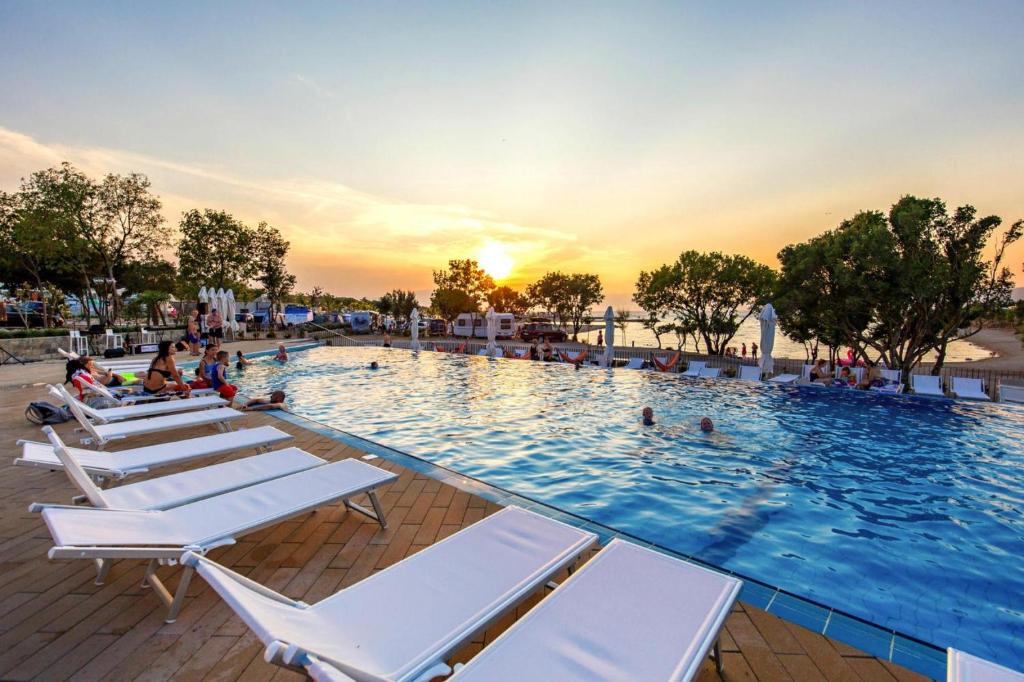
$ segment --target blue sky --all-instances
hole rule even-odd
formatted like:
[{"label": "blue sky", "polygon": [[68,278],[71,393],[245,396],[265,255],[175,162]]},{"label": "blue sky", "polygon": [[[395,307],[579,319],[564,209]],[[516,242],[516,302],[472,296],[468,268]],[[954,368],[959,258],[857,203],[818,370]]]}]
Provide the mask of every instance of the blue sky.
[{"label": "blue sky", "polygon": [[[779,247],[821,232],[861,208],[885,209],[905,192],[939,197],[1013,220],[1024,216],[1024,90],[1021,86],[1024,3],[638,3],[180,3],[48,3],[7,1],[0,8],[0,189],[14,189],[20,176],[65,157],[91,172],[140,170],[150,175],[172,221],[191,206],[225,208],[249,220],[270,220],[293,239],[293,266],[304,289],[319,283],[340,293],[372,294],[393,286],[429,290],[430,268],[497,243],[515,262],[513,281],[523,281],[552,267],[600,272],[611,295],[628,297],[637,271],[670,260],[686,247],[741,252],[771,264]],[[1024,254],[1019,247],[1011,255],[1018,274]]]}]

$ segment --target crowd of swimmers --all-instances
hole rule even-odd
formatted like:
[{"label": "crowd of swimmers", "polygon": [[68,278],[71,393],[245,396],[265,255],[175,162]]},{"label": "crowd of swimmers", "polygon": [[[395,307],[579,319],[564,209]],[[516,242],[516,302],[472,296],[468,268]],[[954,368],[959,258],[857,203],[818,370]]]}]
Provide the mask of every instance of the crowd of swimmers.
[{"label": "crowd of swimmers", "polygon": [[[641,421],[644,426],[656,426],[653,408],[648,406],[643,408],[641,415]],[[699,420],[699,430],[704,433],[713,433],[715,429],[714,424],[710,417],[704,416]]]}]

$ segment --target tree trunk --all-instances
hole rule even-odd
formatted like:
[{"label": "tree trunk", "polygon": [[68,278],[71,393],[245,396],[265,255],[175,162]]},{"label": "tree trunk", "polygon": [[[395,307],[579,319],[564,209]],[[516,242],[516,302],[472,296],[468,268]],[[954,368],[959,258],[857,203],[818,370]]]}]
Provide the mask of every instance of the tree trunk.
[{"label": "tree trunk", "polygon": [[938,355],[934,364],[931,370],[931,374],[935,376],[939,375],[943,366],[946,354],[948,340],[944,340],[938,349]]}]

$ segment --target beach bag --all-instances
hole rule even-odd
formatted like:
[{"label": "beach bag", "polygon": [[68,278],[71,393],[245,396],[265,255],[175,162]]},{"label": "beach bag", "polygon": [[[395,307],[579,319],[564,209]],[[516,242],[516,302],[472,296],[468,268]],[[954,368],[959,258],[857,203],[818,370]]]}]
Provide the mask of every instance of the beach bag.
[{"label": "beach bag", "polygon": [[72,416],[67,408],[56,406],[44,401],[35,401],[30,403],[26,410],[26,418],[35,425],[45,425],[65,423],[70,420]]}]

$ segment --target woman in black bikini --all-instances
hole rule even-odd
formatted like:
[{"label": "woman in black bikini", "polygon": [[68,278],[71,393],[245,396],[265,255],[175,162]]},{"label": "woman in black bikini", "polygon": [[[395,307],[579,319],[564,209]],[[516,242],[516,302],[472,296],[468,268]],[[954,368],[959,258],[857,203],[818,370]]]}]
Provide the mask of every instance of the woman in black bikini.
[{"label": "woman in black bikini", "polygon": [[[166,340],[159,343],[157,355],[153,360],[146,373],[143,385],[143,391],[148,394],[155,394],[175,392],[183,392],[187,397],[191,388],[183,381],[174,361],[175,347],[171,341]],[[174,383],[170,383],[172,379]]]}]

